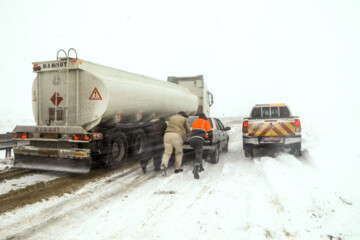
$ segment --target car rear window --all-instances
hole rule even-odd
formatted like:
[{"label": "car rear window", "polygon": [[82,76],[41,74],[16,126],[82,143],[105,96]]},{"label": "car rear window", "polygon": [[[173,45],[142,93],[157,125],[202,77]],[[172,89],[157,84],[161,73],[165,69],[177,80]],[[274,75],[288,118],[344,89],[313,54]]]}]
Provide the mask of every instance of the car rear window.
[{"label": "car rear window", "polygon": [[288,108],[285,106],[282,107],[276,106],[272,107],[257,107],[253,108],[251,115],[252,118],[277,118],[282,117],[280,118],[290,117],[290,113]]},{"label": "car rear window", "polygon": [[[196,118],[197,120],[198,116],[189,116],[188,119],[190,128],[192,128],[192,124],[195,120]],[[211,118],[207,118],[207,121],[208,119],[212,128],[213,128],[213,124],[212,123]]]}]

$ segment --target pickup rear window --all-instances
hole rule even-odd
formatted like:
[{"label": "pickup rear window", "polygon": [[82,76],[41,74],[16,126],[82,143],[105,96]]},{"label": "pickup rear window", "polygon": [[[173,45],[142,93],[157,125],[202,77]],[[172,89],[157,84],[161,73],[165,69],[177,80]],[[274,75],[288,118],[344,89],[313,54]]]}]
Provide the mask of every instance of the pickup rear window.
[{"label": "pickup rear window", "polygon": [[290,113],[288,108],[285,106],[280,106],[282,107],[276,106],[272,107],[257,107],[253,108],[251,115],[252,118],[283,118],[290,117]]}]

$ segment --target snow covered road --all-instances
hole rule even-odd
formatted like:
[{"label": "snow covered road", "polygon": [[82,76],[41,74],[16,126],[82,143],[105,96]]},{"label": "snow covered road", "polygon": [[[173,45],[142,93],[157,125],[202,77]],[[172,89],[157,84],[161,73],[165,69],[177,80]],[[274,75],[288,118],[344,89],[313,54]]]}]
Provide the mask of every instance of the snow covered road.
[{"label": "snow covered road", "polygon": [[183,173],[174,174],[171,168],[167,177],[149,171],[144,175],[138,166],[86,185],[75,193],[49,199],[0,215],[0,239],[179,239],[339,239],[360,239],[360,199],[359,178],[356,173],[359,169],[359,155],[352,151],[342,160],[342,164],[336,164],[341,156],[333,153],[320,154],[330,147],[314,140],[305,134],[304,155],[298,159],[286,153],[281,153],[274,156],[259,156],[252,160],[245,158],[242,150],[241,129],[241,121],[229,118],[224,120],[225,125],[232,127],[230,134],[229,152],[221,154],[219,164],[206,163],[198,181],[194,179],[191,171],[192,167],[190,162],[185,163]]}]

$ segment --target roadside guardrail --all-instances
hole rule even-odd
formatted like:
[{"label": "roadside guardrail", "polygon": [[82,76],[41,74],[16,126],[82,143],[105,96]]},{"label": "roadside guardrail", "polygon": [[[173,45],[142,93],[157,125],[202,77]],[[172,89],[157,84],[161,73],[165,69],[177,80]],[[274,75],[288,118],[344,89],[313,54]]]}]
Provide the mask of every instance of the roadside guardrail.
[{"label": "roadside guardrail", "polygon": [[12,148],[16,146],[17,146],[17,142],[13,139],[13,135],[11,133],[7,133],[5,134],[0,134],[0,150],[5,150],[6,152],[5,156],[6,158],[11,157]]}]

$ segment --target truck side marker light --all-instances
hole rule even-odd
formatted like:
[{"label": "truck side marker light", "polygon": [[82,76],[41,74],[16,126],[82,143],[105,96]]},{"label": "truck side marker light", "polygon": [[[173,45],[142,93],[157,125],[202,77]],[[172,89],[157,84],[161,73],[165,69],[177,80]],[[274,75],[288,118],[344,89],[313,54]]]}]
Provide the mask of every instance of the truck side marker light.
[{"label": "truck side marker light", "polygon": [[93,133],[92,136],[92,140],[99,140],[103,139],[103,137],[102,133]]}]

